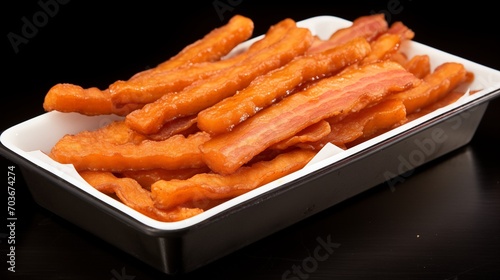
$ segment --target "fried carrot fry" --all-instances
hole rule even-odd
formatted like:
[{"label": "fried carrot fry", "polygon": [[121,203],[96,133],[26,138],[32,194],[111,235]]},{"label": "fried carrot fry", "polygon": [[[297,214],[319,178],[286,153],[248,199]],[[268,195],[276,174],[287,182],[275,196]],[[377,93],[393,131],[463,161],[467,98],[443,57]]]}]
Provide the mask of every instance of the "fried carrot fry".
[{"label": "fried carrot fry", "polygon": [[44,111],[75,112],[90,116],[97,115],[115,114],[120,116],[124,116],[136,109],[140,108],[144,105],[131,103],[121,106],[115,106],[112,101],[110,92],[106,90],[103,91],[95,87],[87,88],[86,89],[76,85],[65,83],[60,83],[51,87],[45,96],[43,104]]},{"label": "fried carrot fry", "polygon": [[150,190],[151,185],[155,182],[161,180],[166,180],[166,181],[174,179],[184,180],[189,178],[197,174],[210,172],[210,169],[206,166],[198,168],[189,168],[168,170],[159,168],[155,169],[147,170],[129,170],[118,173],[123,177],[131,178],[135,180],[145,189]]},{"label": "fried carrot fry", "polygon": [[372,63],[378,61],[389,59],[396,61],[396,55],[401,54],[399,51],[402,43],[413,38],[414,36],[414,32],[401,22],[397,22],[392,24],[389,29],[385,32],[378,35],[371,40],[371,46],[372,50],[369,55],[366,56],[361,63]]},{"label": "fried carrot fry", "polygon": [[163,141],[158,141],[144,140],[137,144],[129,142],[121,144],[117,144],[112,142],[101,139],[97,136],[95,131],[84,131],[74,135],[66,135],[59,140],[51,150],[50,155],[53,159],[61,163],[73,164],[78,171],[88,170],[99,171],[107,171],[118,172],[126,170],[137,170],[161,168],[166,169],[198,168],[205,166],[198,147],[203,143],[207,141],[211,137],[206,133],[202,132],[185,137],[179,134],[171,137]]},{"label": "fried carrot fry", "polygon": [[241,50],[222,60],[214,62],[214,64],[225,64],[226,66],[230,66],[240,62],[252,55],[271,46],[283,38],[287,34],[289,30],[297,27],[296,22],[290,18],[286,18],[275,24],[271,26],[263,37],[252,44],[245,50]]},{"label": "fried carrot fry", "polygon": [[385,60],[395,53],[396,53],[400,46],[401,41],[401,37],[396,34],[392,34],[386,33],[383,34],[371,43],[371,52],[360,62],[363,64],[371,63],[383,60]]},{"label": "fried carrot fry", "polygon": [[111,100],[115,105],[132,103],[145,104],[153,102],[165,94],[179,91],[197,81],[202,80],[216,74],[223,69],[231,65],[231,61],[227,60],[223,60],[215,62],[198,63],[183,67],[177,68],[172,70],[156,71],[125,81],[120,80],[113,83],[108,87],[111,93]]},{"label": "fried carrot fry", "polygon": [[428,105],[436,101],[445,94],[467,80],[467,72],[465,68],[461,63],[451,62],[447,62],[440,65],[430,74],[425,77],[420,85],[416,87],[396,94],[390,97],[389,98],[402,100],[406,108],[407,114],[411,114]]},{"label": "fried carrot fry", "polygon": [[159,70],[172,69],[192,63],[216,61],[220,59],[231,51],[236,46],[246,40],[252,35],[254,27],[253,21],[246,17],[239,15],[235,15],[229,20],[227,24],[213,30],[197,41],[187,46],[176,55],[172,57],[168,60],[157,65],[155,69]]},{"label": "fried carrot fry", "polygon": [[[381,132],[404,123],[406,120],[406,109],[402,103],[392,100],[386,100],[382,102],[364,110],[366,115],[365,117],[358,115],[358,121],[364,124],[362,138],[367,139]],[[355,122],[356,115],[350,120]],[[347,143],[353,140],[346,142]]]},{"label": "fried carrot fry", "polygon": [[408,62],[408,58],[406,54],[400,51],[398,51],[392,55],[388,58],[390,60],[398,63],[401,65],[405,66]]},{"label": "fried carrot fry", "polygon": [[138,144],[147,139],[147,137],[131,129],[127,126],[123,120],[117,120],[111,122],[92,131],[87,132],[82,132],[82,140],[84,140],[86,136],[83,136],[83,133],[87,134],[88,136],[92,136],[92,140],[99,142],[103,141],[115,145],[119,145],[129,143],[134,144]]},{"label": "fried carrot fry", "polygon": [[[471,95],[476,92],[469,89],[465,90],[465,88],[459,89],[456,87],[450,90],[442,96],[436,101],[424,107],[413,113],[407,115],[407,121],[411,121],[425,115],[438,109],[446,106],[453,103],[467,93]],[[465,79],[460,86],[472,83],[474,79],[474,74],[471,72],[467,72]]]},{"label": "fried carrot fry", "polygon": [[364,58],[371,50],[368,42],[363,38],[356,38],[356,39],[334,48],[319,52],[298,57],[282,67],[268,73],[255,79],[250,85],[234,95],[225,99],[218,103],[202,111],[198,115],[198,127],[202,130],[214,135],[229,131],[235,126],[285,96],[296,87],[305,82],[315,79],[331,75],[347,66],[357,62]]},{"label": "fried carrot fry", "polygon": [[201,213],[205,210],[199,208],[177,207],[167,210],[158,209],[155,205],[150,192],[144,189],[134,180],[130,178],[118,178],[110,172],[89,171],[79,172],[83,179],[93,187],[108,194],[114,193],[124,204],[137,211],[151,218],[165,222],[171,222],[183,220]]},{"label": "fried carrot fry", "polygon": [[430,59],[428,55],[424,54],[425,55],[416,55],[414,56],[410,59],[403,65],[408,71],[412,73],[417,77],[422,79],[426,77],[427,75],[431,73],[431,68]]},{"label": "fried carrot fry", "polygon": [[242,167],[232,174],[227,176],[211,173],[206,173],[195,175],[189,179],[185,180],[172,180],[168,181],[162,180],[155,183],[151,186],[151,194],[157,208],[164,209],[170,209],[188,202],[219,199],[229,199],[247,192],[300,169],[306,165],[316,153],[312,151],[296,149],[292,151],[280,154],[275,158],[269,161],[262,161],[249,166]]},{"label": "fried carrot fry", "polygon": [[455,102],[456,101],[466,93],[462,91],[451,91],[437,101],[429,105],[422,108],[416,112],[413,113],[408,115],[407,120],[408,122],[416,119],[432,112],[438,109],[446,106]]},{"label": "fried carrot fry", "polygon": [[223,99],[235,94],[238,91],[248,86],[253,79],[272,70],[282,66],[290,61],[295,57],[304,53],[309,47],[312,42],[312,34],[308,29],[296,27],[292,29],[286,34],[284,38],[267,48],[256,53],[237,64],[207,79],[186,88],[182,91],[174,94],[163,95],[160,99],[146,105],[142,108],[131,113],[126,116],[126,121],[129,126],[139,132],[146,134],[156,133],[164,123],[176,118],[196,114],[200,111],[214,105]]},{"label": "fried carrot fry", "polygon": [[215,172],[222,174],[229,174],[235,171],[258,154],[274,144],[289,138],[309,126],[323,119],[360,110],[368,105],[379,101],[387,95],[413,87],[421,81],[405,70],[401,65],[390,61],[385,61],[377,63],[368,64],[319,81],[308,89],[289,96],[276,104],[261,111],[251,118],[237,126],[230,132],[214,136],[200,146],[203,158],[207,165]]},{"label": "fried carrot fry", "polygon": [[153,102],[165,94],[181,91],[181,90],[197,81],[202,80],[214,75],[222,70],[231,66],[243,60],[249,56],[273,44],[282,38],[290,28],[296,27],[296,23],[292,19],[286,18],[270,28],[263,38],[252,44],[247,50],[237,53],[229,58],[212,62],[208,62],[192,63],[187,66],[164,70],[158,69],[154,69],[146,74],[141,74],[127,81],[117,81],[109,86],[112,101],[115,105],[133,103],[144,104]]}]

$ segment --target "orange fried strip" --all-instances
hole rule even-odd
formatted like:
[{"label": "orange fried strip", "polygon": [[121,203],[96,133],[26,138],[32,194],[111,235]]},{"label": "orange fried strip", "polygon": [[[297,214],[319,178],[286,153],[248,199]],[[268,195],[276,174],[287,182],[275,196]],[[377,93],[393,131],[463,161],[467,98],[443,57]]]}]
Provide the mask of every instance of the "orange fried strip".
[{"label": "orange fried strip", "polygon": [[120,116],[124,116],[134,110],[142,107],[144,105],[131,103],[121,106],[115,106],[112,101],[110,92],[106,90],[103,91],[95,87],[87,88],[83,88],[79,86],[67,83],[59,83],[50,88],[44,98],[43,107],[45,111],[75,112],[90,116],[97,115],[115,114]]},{"label": "orange fried strip", "polygon": [[385,19],[385,15],[382,13],[378,13],[380,14],[376,14],[361,16],[355,19],[350,27],[340,29],[335,32],[330,36],[329,40],[337,43],[338,44],[350,40],[354,37],[360,36],[364,37],[369,41],[371,41],[384,32],[388,31],[388,24]]},{"label": "orange fried strip", "polygon": [[111,94],[111,99],[114,104],[123,104],[134,103],[145,104],[153,102],[165,94],[179,91],[197,81],[202,80],[216,74],[223,69],[231,65],[231,61],[225,60],[214,62],[209,62],[193,64],[185,67],[182,67],[171,70],[158,71],[153,71],[147,74],[143,74],[132,79],[124,81],[122,80],[116,81],[109,86]]},{"label": "orange fried strip", "polygon": [[249,56],[271,45],[281,39],[289,29],[297,26],[294,20],[286,18],[270,28],[263,38],[252,44],[247,50],[237,53],[229,58],[213,62],[203,62],[190,64],[187,66],[164,70],[156,69],[145,74],[141,74],[127,81],[117,81],[109,86],[112,102],[115,104],[122,104],[133,103],[144,104],[153,102],[165,94],[179,91],[192,84],[197,81],[202,80],[214,75],[222,70],[235,64],[243,60]]},{"label": "orange fried strip", "polygon": [[408,62],[408,58],[406,54],[400,51],[397,51],[397,52],[390,56],[388,59],[398,63],[404,66]]},{"label": "orange fried strip", "polygon": [[370,42],[374,40],[381,34],[386,33],[389,27],[384,14],[374,14],[372,15],[362,16],[355,19],[349,27],[339,29],[332,34],[331,35],[328,40],[320,42],[317,41],[307,52],[317,52],[343,44],[355,38],[359,37],[363,37]]},{"label": "orange fried strip", "polygon": [[235,197],[298,170],[303,167],[311,160],[316,153],[312,151],[296,149],[292,151],[281,154],[269,161],[261,161],[249,166],[242,167],[232,174],[227,176],[211,173],[205,173],[196,175],[189,179],[185,180],[172,180],[168,181],[162,180],[155,183],[151,186],[151,194],[156,206],[161,209],[169,209],[190,202],[197,202],[205,200],[222,199],[227,199]]},{"label": "orange fried strip", "polygon": [[386,33],[399,35],[401,37],[402,41],[411,40],[413,39],[415,35],[414,31],[409,28],[404,23],[400,21],[397,21],[392,24],[391,25],[387,31],[388,32]]},{"label": "orange fried strip", "polygon": [[202,130],[214,135],[229,131],[235,126],[285,96],[296,87],[301,84],[308,81],[331,75],[347,66],[359,61],[367,55],[370,51],[370,46],[366,39],[359,37],[347,43],[331,49],[298,57],[282,67],[268,73],[255,79],[250,85],[234,95],[225,99],[218,103],[202,111],[198,115],[198,127]]},{"label": "orange fried strip", "polygon": [[224,60],[229,60],[233,63],[239,62],[245,59],[249,56],[268,47],[282,39],[286,35],[289,30],[297,27],[296,22],[290,18],[286,18],[271,26],[270,26],[268,30],[264,36],[260,39],[251,44],[249,48],[241,51],[232,55]]},{"label": "orange fried strip", "polygon": [[137,144],[128,142],[123,144],[118,144],[108,141],[102,139],[98,136],[99,132],[91,131],[84,131],[74,135],[65,135],[55,144],[50,153],[51,157],[58,162],[65,164],[73,164],[78,171],[88,170],[97,171],[107,171],[118,172],[126,170],[138,170],[159,168],[168,169],[197,168],[205,166],[198,147],[203,143],[207,141],[210,137],[207,133],[201,132],[185,137],[179,134],[162,141],[158,141],[144,140]]},{"label": "orange fried strip", "polygon": [[197,121],[197,116],[196,115],[192,116],[189,116],[178,118],[164,124],[162,128],[156,133],[151,134],[147,135],[148,139],[159,141],[165,140],[170,137],[177,134],[181,134],[185,136],[196,133],[200,131],[196,125]]},{"label": "orange fried strip", "polygon": [[[363,60],[358,64],[367,64],[381,61],[386,60],[391,60],[396,61],[396,54],[398,54],[400,49],[401,43],[409,38],[404,37],[406,34],[392,33],[388,31],[380,35],[371,41],[371,52],[363,58]],[[353,65],[349,67],[357,67],[357,65]],[[394,29],[393,32],[397,32]]]},{"label": "orange fried strip", "polygon": [[437,67],[433,72],[425,77],[420,85],[414,88],[396,94],[390,97],[389,98],[402,100],[406,108],[407,114],[411,114],[428,105],[436,101],[445,94],[467,80],[467,72],[465,68],[461,63],[451,62],[445,62]]},{"label": "orange fried strip", "polygon": [[[86,132],[82,132],[92,137],[92,139],[88,138],[87,140],[93,140],[97,142],[107,142],[114,145],[119,145],[129,143],[134,144],[138,144],[147,139],[147,137],[131,129],[127,126],[123,120],[117,120],[108,123],[100,127],[93,131]],[[86,139],[84,138],[82,133],[82,140]]]},{"label": "orange fried strip", "polygon": [[105,172],[85,171],[80,173],[83,179],[87,181],[92,186],[98,190],[103,190],[108,194],[115,193],[121,202],[133,209],[151,218],[165,222],[173,222],[183,220],[194,216],[205,211],[199,208],[177,207],[167,210],[158,209],[155,205],[150,192],[144,189],[134,180],[130,178],[118,178],[110,172]]},{"label": "orange fried strip", "polygon": [[338,115],[357,111],[371,104],[379,101],[387,95],[410,88],[419,83],[419,80],[397,63],[390,61],[385,61],[377,63],[369,64],[320,80],[305,90],[289,96],[274,105],[263,110],[251,118],[237,126],[230,132],[218,135],[201,145],[203,159],[213,171],[222,174],[229,174],[235,171],[241,166],[272,145],[291,137],[303,129],[321,120]]},{"label": "orange fried strip", "polygon": [[397,52],[400,46],[401,42],[401,37],[397,34],[384,33],[380,36],[374,41],[371,44],[371,52],[360,62],[363,64],[371,63],[387,59],[392,55]]},{"label": "orange fried strip", "polygon": [[431,68],[430,59],[428,55],[424,54],[425,55],[416,55],[414,56],[403,65],[408,71],[412,73],[417,77],[422,79],[426,77],[427,75],[431,73]]},{"label": "orange fried strip", "polygon": [[206,166],[198,168],[173,169],[171,170],[163,169],[139,170],[129,170],[121,172],[120,173],[121,176],[131,178],[135,180],[145,189],[150,190],[151,185],[155,182],[161,180],[170,180],[175,179],[184,180],[189,178],[197,174],[203,173],[210,172],[209,168]]},{"label": "orange fried strip", "polygon": [[310,145],[310,143],[314,143],[323,139],[328,136],[331,131],[331,127],[327,120],[323,120],[311,125],[290,138],[272,145],[269,149],[284,150],[290,147],[295,146],[299,146],[300,148],[318,151],[317,147],[313,145]]},{"label": "orange fried strip", "polygon": [[255,78],[281,66],[289,62],[295,57],[304,53],[309,47],[312,42],[312,35],[308,29],[299,27],[291,29],[284,38],[267,48],[256,53],[237,64],[206,79],[201,83],[196,83],[177,93],[165,95],[153,102],[146,105],[141,109],[132,112],[126,116],[126,121],[129,126],[137,131],[146,134],[156,133],[164,123],[176,118],[195,114],[234,94],[238,91],[246,87]]},{"label": "orange fried strip", "polygon": [[[327,120],[330,123],[331,131],[327,136],[320,140],[313,143],[306,143],[306,145],[314,147],[316,149],[320,149],[327,143],[331,143],[337,146],[342,147],[349,143],[362,138],[367,139],[380,132],[390,128],[401,124],[406,121],[406,112],[405,107],[400,100],[393,100],[389,99],[372,106],[351,114],[340,120],[336,118],[331,118]],[[302,147],[301,143],[298,147]]]},{"label": "orange fried strip", "polygon": [[156,70],[172,69],[192,63],[207,62],[218,60],[231,51],[236,46],[246,40],[252,35],[254,27],[253,21],[249,18],[239,15],[235,15],[230,19],[226,25],[214,29],[202,38],[187,46],[176,55],[155,67]]},{"label": "orange fried strip", "polygon": [[408,122],[430,113],[438,109],[453,103],[456,101],[466,93],[463,91],[451,91],[448,93],[440,99],[433,103],[422,108],[416,112],[413,113],[408,115],[407,120]]},{"label": "orange fried strip", "polygon": [[386,32],[378,35],[371,42],[372,52],[366,57],[364,59],[361,63],[371,63],[377,61],[389,59],[397,62],[403,65],[407,60],[406,56],[399,51],[401,45],[406,41],[411,40],[414,36],[414,32],[401,22],[394,22]]}]

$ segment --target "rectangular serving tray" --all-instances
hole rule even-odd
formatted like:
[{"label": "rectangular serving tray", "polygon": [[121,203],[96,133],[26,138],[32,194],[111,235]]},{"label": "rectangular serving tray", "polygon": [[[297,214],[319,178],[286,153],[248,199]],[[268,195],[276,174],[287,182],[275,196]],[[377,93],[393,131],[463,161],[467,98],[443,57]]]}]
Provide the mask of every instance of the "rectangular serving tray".
[{"label": "rectangular serving tray", "polygon": [[[122,203],[98,191],[86,183],[71,165],[62,165],[50,159],[46,154],[63,135],[100,127],[108,122],[121,118],[116,116],[85,116],[75,113],[49,112],[10,127],[1,134],[0,153],[8,159],[18,164],[34,200],[43,207],[167,274],[177,274],[191,271],[271,234],[380,184],[385,183],[392,187],[399,182],[406,180],[415,168],[467,144],[473,136],[490,101],[500,95],[500,71],[490,68],[412,41],[403,46],[403,51],[410,57],[417,54],[429,54],[433,68],[444,62],[452,61],[463,63],[467,70],[474,73],[475,79],[469,88],[474,94],[467,94],[456,102],[360,144],[347,150],[342,150],[332,145],[327,146],[303,169],[230,200],[194,217],[182,221],[169,223],[156,221],[126,206]],[[299,26],[307,27],[316,35],[325,39],[337,29],[349,26],[352,22],[332,16],[318,16],[298,22]],[[257,37],[238,46],[234,51],[248,47]]]}]

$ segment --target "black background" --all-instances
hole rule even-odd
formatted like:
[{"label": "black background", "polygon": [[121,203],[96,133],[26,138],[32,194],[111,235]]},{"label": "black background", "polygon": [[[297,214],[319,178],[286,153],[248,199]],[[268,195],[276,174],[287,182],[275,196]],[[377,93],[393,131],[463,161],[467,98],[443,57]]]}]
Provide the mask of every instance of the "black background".
[{"label": "black background", "polygon": [[[500,69],[498,22],[497,12],[488,1],[475,1],[461,4],[457,1],[437,2],[409,0],[361,1],[223,1],[71,1],[61,2],[51,16],[37,17],[43,9],[37,1],[6,1],[2,7],[2,86],[3,94],[1,130],[43,113],[42,103],[46,91],[56,83],[65,82],[102,88],[119,79],[124,79],[164,61],[211,30],[224,24],[232,15],[241,14],[255,20],[255,36],[266,32],[269,26],[287,17],[298,21],[318,15],[332,15],[351,20],[357,17],[377,12],[385,12],[390,23],[400,19],[416,33],[414,40],[493,68]],[[309,256],[318,244],[316,238],[330,236],[332,241],[340,244],[333,254],[310,273],[295,279],[494,279],[500,277],[500,178],[498,121],[500,116],[500,100],[496,99],[491,102],[475,135],[470,144],[417,169],[410,178],[392,190],[386,185],[377,186],[369,191],[220,259],[187,275],[175,277],[181,279],[281,279],[285,272]],[[16,205],[18,221],[16,228],[16,273],[8,273],[6,260],[7,228],[1,227],[1,274],[13,279],[120,279],[152,279],[171,278],[43,209],[34,202],[25,187],[22,176],[18,176],[16,184]],[[16,52],[8,34],[22,35],[24,18],[31,22],[39,20],[38,26]],[[1,157],[3,169],[14,164]],[[226,10],[217,10],[213,4],[225,5]]]}]

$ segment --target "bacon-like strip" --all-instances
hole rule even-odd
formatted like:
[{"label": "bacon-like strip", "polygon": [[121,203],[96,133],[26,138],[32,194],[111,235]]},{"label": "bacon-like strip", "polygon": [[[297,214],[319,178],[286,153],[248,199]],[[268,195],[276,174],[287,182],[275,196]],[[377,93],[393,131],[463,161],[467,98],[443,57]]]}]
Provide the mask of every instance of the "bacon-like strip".
[{"label": "bacon-like strip", "polygon": [[251,118],[237,126],[230,132],[218,135],[201,145],[203,159],[212,170],[221,174],[229,174],[235,171],[258,154],[274,144],[291,137],[310,125],[327,118],[360,110],[372,102],[377,102],[387,95],[410,88],[421,81],[400,65],[390,61],[385,61],[379,63],[369,64],[342,73],[320,81],[306,90],[289,96],[273,106],[266,108]]},{"label": "bacon-like strip", "polygon": [[298,57],[282,67],[268,73],[255,79],[250,85],[234,95],[225,99],[218,103],[202,111],[198,115],[198,127],[202,130],[214,135],[229,131],[235,126],[254,115],[259,111],[284,97],[297,86],[308,81],[331,75],[339,71],[345,67],[360,61],[369,53],[371,49],[369,43],[363,38],[357,38],[349,42],[340,46],[320,52]]},{"label": "bacon-like strip", "polygon": [[402,40],[402,41],[411,40],[413,39],[415,35],[414,31],[409,28],[403,22],[399,21],[392,23],[391,25],[387,31],[388,34],[395,34],[400,36]]},{"label": "bacon-like strip", "polygon": [[194,84],[177,93],[165,95],[153,102],[146,105],[142,108],[131,113],[126,116],[126,122],[132,128],[142,133],[147,134],[155,133],[159,131],[164,123],[176,118],[195,114],[234,94],[249,85],[251,81],[257,77],[282,66],[290,61],[297,56],[301,55],[308,49],[312,42],[312,35],[308,29],[296,27],[290,30],[283,39],[263,50],[256,53],[237,64],[205,80],[201,83]]},{"label": "bacon-like strip", "polygon": [[118,178],[110,172],[89,171],[79,172],[83,179],[92,186],[98,190],[102,191],[107,194],[115,194],[124,204],[137,211],[151,218],[165,222],[171,222],[183,220],[194,216],[203,212],[205,210],[198,208],[192,208],[180,206],[167,210],[162,210],[155,207],[153,199],[151,197],[151,193],[140,186],[138,182],[130,178]]},{"label": "bacon-like strip", "polygon": [[227,176],[211,173],[205,173],[196,175],[186,180],[174,180],[166,181],[162,180],[155,183],[151,186],[151,194],[156,206],[161,209],[170,209],[189,202],[197,202],[206,200],[223,199],[229,199],[245,193],[300,169],[306,165],[316,153],[312,151],[296,149],[292,151],[280,154],[275,158],[269,161],[262,161],[249,166],[242,167],[232,174]]},{"label": "bacon-like strip", "polygon": [[387,129],[401,124],[406,121],[406,111],[402,102],[398,100],[392,100],[384,100],[379,103],[359,111],[351,114],[340,120],[336,118],[331,118],[327,120],[330,123],[331,131],[327,136],[318,141],[311,143],[299,144],[298,146],[306,145],[308,147],[313,147],[318,150],[322,148],[328,142],[340,147],[344,147],[348,144],[361,138],[367,139],[378,133]]},{"label": "bacon-like strip", "polygon": [[[304,149],[319,151],[318,147],[314,143],[323,139],[329,135],[331,131],[331,127],[328,121],[323,120],[311,125],[290,138],[272,145],[269,149],[284,150],[294,146],[297,146]],[[312,143],[314,145],[309,145]]]},{"label": "bacon-like strip", "polygon": [[163,141],[158,141],[144,140],[137,144],[129,142],[122,144],[117,144],[112,141],[107,141],[99,138],[94,131],[84,131],[74,135],[67,135],[63,137],[55,144],[49,155],[55,160],[64,164],[73,164],[76,170],[81,171],[85,170],[118,172],[126,170],[136,170],[162,168],[167,169],[197,168],[205,166],[198,147],[203,143],[207,141],[211,137],[206,133],[202,132],[186,137],[179,134],[171,137]]},{"label": "bacon-like strip", "polygon": [[338,30],[332,34],[328,40],[316,44],[307,51],[309,52],[317,52],[343,44],[357,37],[364,37],[367,41],[371,42],[379,36],[387,31],[389,27],[384,14],[375,14],[371,15],[363,16],[357,18],[353,21],[351,26],[344,28]]},{"label": "bacon-like strip", "polygon": [[148,138],[152,140],[159,141],[165,140],[168,138],[177,134],[181,134],[185,136],[196,133],[200,131],[196,125],[197,121],[197,117],[196,115],[190,116],[178,118],[171,121],[167,123],[156,133],[147,135]]},{"label": "bacon-like strip", "polygon": [[109,86],[112,102],[115,104],[122,104],[133,103],[144,104],[153,102],[165,94],[177,92],[194,83],[207,78],[216,74],[222,70],[231,66],[243,60],[249,56],[259,51],[268,47],[281,39],[289,29],[296,27],[296,23],[291,19],[287,18],[270,27],[268,31],[263,38],[252,44],[247,50],[237,53],[229,58],[212,62],[206,62],[194,63],[173,69],[162,70],[159,68],[136,76],[132,79],[125,81],[117,81]]}]

